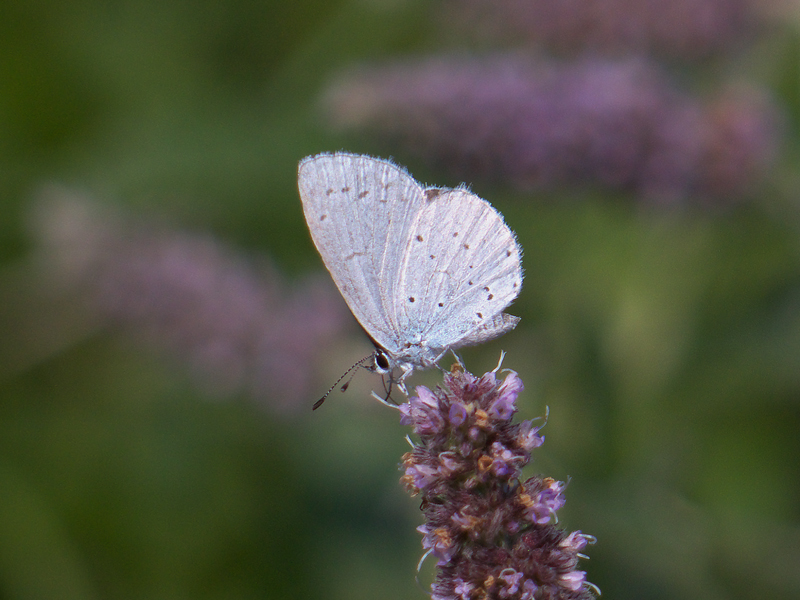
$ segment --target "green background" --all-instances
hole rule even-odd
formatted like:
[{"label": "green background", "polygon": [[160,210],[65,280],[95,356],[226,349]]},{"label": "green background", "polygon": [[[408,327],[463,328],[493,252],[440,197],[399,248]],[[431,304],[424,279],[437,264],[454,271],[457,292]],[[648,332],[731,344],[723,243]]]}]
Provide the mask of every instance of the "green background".
[{"label": "green background", "polygon": [[[340,149],[378,153],[372,141],[332,134],[318,111],[319,93],[339,69],[361,61],[443,51],[427,3],[410,1],[145,1],[130,2],[6,0],[0,4],[0,599],[426,598],[414,577],[421,551],[417,504],[399,486],[398,462],[408,447],[396,414],[366,397],[380,382],[366,372],[314,414],[309,410],[317,393],[294,413],[243,397],[211,400],[175,365],[109,331],[62,337],[66,317],[30,301],[30,205],[41,185],[54,182],[77,188],[135,215],[164,215],[177,228],[208,233],[244,254],[270,255],[289,280],[322,268],[306,231],[296,191],[296,161],[309,154]],[[536,452],[532,471],[569,482],[561,523],[599,538],[583,566],[608,599],[772,599],[800,597],[800,226],[799,215],[800,17],[791,16],[736,56],[679,71],[700,90],[733,74],[768,89],[784,114],[782,147],[768,178],[744,204],[727,210],[647,210],[628,195],[570,190],[525,194],[473,183],[473,190],[501,210],[524,248],[525,286],[511,312],[523,318],[516,332],[463,356],[475,374],[493,368],[501,347],[528,387],[519,400],[521,419],[550,412],[545,445]],[[353,331],[307,373],[320,393],[370,346]],[[391,152],[423,180],[442,185],[458,184],[397,152]],[[436,382],[430,372],[414,381]],[[430,581],[429,564],[419,578]]]}]

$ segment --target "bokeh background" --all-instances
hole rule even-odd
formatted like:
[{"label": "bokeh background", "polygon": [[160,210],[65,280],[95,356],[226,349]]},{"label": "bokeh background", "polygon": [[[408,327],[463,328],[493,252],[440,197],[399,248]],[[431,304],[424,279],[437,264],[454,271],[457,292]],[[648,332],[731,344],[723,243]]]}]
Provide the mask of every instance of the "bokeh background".
[{"label": "bokeh background", "polygon": [[[76,599],[424,598],[430,564],[417,576],[420,514],[398,483],[400,455],[408,448],[396,413],[368,399],[381,381],[365,371],[314,414],[309,407],[337,377],[371,349],[334,290],[308,237],[296,191],[296,161],[309,154],[342,149],[393,157],[424,182],[452,186],[464,182],[502,211],[524,249],[525,285],[511,312],[523,318],[514,333],[462,355],[474,374],[493,368],[502,348],[527,385],[519,404],[522,419],[549,413],[545,445],[535,453],[532,471],[570,482],[561,523],[599,538],[583,568],[608,599],[723,599],[800,598],[800,4],[792,0],[495,0],[98,1],[4,0],[0,6],[0,599]],[[435,385],[437,373],[423,373],[413,380]]]}]

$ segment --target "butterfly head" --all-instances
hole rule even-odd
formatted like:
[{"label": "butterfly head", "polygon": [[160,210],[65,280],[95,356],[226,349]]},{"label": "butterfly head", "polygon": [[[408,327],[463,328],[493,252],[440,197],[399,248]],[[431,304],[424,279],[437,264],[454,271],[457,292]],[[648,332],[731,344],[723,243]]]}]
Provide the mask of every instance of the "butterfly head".
[{"label": "butterfly head", "polygon": [[394,362],[383,348],[376,348],[376,349],[372,356],[372,365],[369,367],[372,371],[382,375],[391,375],[394,366]]}]

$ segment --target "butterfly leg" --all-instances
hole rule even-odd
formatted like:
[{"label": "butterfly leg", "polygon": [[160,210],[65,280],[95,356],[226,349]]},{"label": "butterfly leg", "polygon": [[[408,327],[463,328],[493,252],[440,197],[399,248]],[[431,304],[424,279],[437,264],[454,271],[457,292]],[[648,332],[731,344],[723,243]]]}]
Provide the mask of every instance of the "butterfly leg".
[{"label": "butterfly leg", "polygon": [[389,396],[384,398],[372,391],[371,396],[376,400],[382,404],[391,408],[397,409],[399,406],[388,401]]},{"label": "butterfly leg", "polygon": [[[452,349],[449,350],[452,353],[454,358],[456,362],[463,371],[465,369],[463,361],[457,353]],[[441,359],[448,350],[445,350],[437,357],[437,361]]]},{"label": "butterfly leg", "polygon": [[402,371],[400,376],[395,383],[400,391],[406,396],[409,396],[407,388],[405,384],[405,379],[414,371],[414,367],[408,364],[402,364],[400,367]]}]

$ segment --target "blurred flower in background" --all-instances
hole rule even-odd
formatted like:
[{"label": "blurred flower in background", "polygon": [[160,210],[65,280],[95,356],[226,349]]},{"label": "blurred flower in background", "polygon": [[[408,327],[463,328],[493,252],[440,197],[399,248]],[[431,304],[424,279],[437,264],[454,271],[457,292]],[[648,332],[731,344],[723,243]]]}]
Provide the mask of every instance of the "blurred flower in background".
[{"label": "blurred flower in background", "polygon": [[694,60],[741,48],[763,25],[764,10],[771,0],[673,0],[667,3],[656,0],[601,0],[590,2],[579,0],[444,0],[441,4],[441,22],[471,40],[506,44],[510,42],[561,53],[592,51],[606,54],[627,53],[652,53],[671,58]]},{"label": "blurred flower in background", "polygon": [[[579,0],[453,0],[434,4],[444,39],[454,47],[464,46],[464,40],[484,40],[484,54],[465,51],[464,56],[441,55],[428,58],[366,65],[342,74],[330,85],[322,101],[331,125],[340,131],[357,131],[381,139],[383,148],[399,150],[464,180],[482,179],[524,190],[552,191],[563,187],[590,186],[631,192],[650,204],[730,204],[747,197],[768,169],[776,153],[780,112],[764,90],[737,81],[725,84],[722,90],[699,97],[682,87],[651,56],[687,60],[736,53],[765,26],[764,7],[750,0],[680,0],[668,3],[645,0],[607,0],[587,3]],[[485,54],[492,46],[514,50],[513,54]]]},{"label": "blurred flower in background", "polygon": [[462,179],[480,178],[526,190],[552,190],[562,185],[591,184],[635,192],[650,202],[670,204],[702,200],[728,204],[744,197],[772,159],[776,144],[776,112],[763,95],[753,91],[729,92],[705,103],[677,90],[656,66],[639,58],[620,61],[585,59],[572,62],[533,60],[518,56],[439,59],[369,66],[340,77],[326,93],[325,103],[332,124],[341,129],[358,129],[381,137],[387,147],[396,147]]},{"label": "blurred flower in background", "polygon": [[331,350],[333,339],[342,336],[351,320],[346,307],[327,277],[317,273],[290,286],[280,278],[275,268],[263,258],[257,266],[212,237],[170,230],[166,226],[129,217],[59,187],[48,187],[33,210],[32,229],[37,244],[38,262],[49,287],[83,303],[99,324],[114,327],[131,335],[152,350],[166,352],[174,363],[188,369],[202,393],[221,398],[243,394],[274,408],[289,412],[308,409],[317,382],[307,375],[310,367]]}]

